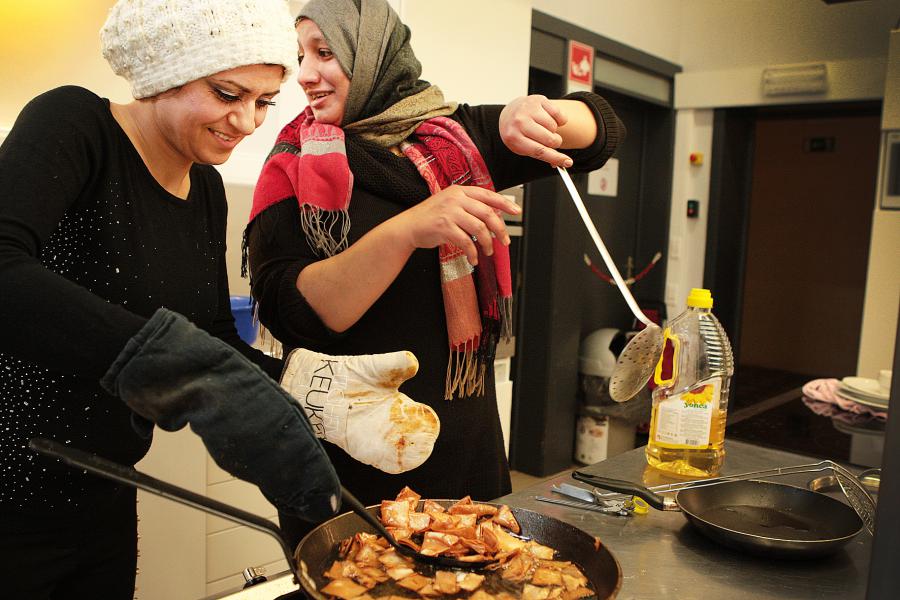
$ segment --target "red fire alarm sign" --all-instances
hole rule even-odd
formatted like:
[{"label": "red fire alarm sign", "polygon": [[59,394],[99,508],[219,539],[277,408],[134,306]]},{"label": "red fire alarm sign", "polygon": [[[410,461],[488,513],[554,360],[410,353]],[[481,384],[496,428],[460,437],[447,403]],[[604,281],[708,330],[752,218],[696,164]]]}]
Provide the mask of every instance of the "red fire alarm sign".
[{"label": "red fire alarm sign", "polygon": [[569,40],[568,49],[568,92],[577,91],[592,91],[593,87],[593,78],[594,48],[588,45],[573,40]]}]

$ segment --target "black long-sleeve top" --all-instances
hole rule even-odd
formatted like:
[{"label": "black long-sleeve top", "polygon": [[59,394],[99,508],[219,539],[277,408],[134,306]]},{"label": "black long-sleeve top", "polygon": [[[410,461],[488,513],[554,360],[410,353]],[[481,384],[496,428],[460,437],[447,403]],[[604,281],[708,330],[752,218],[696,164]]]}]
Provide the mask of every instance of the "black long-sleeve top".
[{"label": "black long-sleeve top", "polygon": [[94,503],[110,489],[105,482],[39,456],[27,448],[29,437],[45,436],[131,466],[148,452],[150,441],[139,436],[131,426],[132,411],[121,401],[103,391],[98,382],[129,339],[160,306],[179,312],[203,329],[229,343],[276,377],[281,365],[239,341],[231,314],[225,261],[226,201],[221,177],[212,166],[194,165],[191,170],[191,189],[187,200],[170,195],[152,176],[134,146],[112,116],[108,101],[82,88],[67,85],[38,96],[23,109],[0,150],[0,506],[0,519],[13,513],[57,513]]},{"label": "black long-sleeve top", "polygon": [[[407,395],[434,408],[440,419],[441,430],[431,457],[419,468],[396,476],[387,474],[354,460],[335,446],[325,445],[343,483],[364,502],[370,504],[395,496],[404,484],[430,498],[457,498],[469,494],[484,501],[509,493],[509,477],[497,407],[492,363],[487,367],[484,396],[443,400],[449,349],[441,289],[437,249],[417,249],[385,292],[351,328],[339,335],[328,329],[296,288],[296,281],[301,269],[323,258],[313,251],[302,233],[297,199],[292,197],[266,208],[247,230],[252,292],[258,303],[261,322],[288,348],[300,346],[334,354],[365,354],[407,349],[419,357],[419,373],[400,388]],[[374,227],[431,196],[427,186],[410,160],[348,134],[345,147],[355,182],[349,207],[349,244],[353,244]],[[499,135],[499,116],[502,106],[461,106],[452,117],[462,124],[483,156],[496,188],[500,190],[555,173],[549,164],[511,153]],[[613,153],[626,131],[607,102],[597,95],[581,93],[568,97],[586,102],[598,124],[598,135],[593,145],[583,150],[566,151],[574,159],[574,171],[599,169]]]}]

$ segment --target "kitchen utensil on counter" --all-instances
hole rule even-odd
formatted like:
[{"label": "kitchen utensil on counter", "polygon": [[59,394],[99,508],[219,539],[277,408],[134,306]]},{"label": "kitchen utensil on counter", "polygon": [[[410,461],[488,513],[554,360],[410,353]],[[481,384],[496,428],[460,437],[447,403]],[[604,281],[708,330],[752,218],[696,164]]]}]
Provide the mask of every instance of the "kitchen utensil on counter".
[{"label": "kitchen utensil on counter", "polygon": [[604,506],[605,505],[579,500],[570,500],[559,498],[543,496],[533,496],[536,501],[570,507],[588,511],[620,516],[630,516],[631,512],[625,508],[624,503],[620,503]]},{"label": "kitchen utensil on counter", "polygon": [[[34,438],[28,443],[31,448],[43,454],[61,459],[67,464],[132,487],[144,490],[169,499],[253,528],[277,539],[296,579],[300,581],[297,567],[278,527],[266,519],[149,476],[136,470],[57,442],[41,438]],[[496,561],[467,562],[444,556],[431,556],[422,554],[397,542],[378,519],[342,485],[342,508],[351,510],[367,523],[374,530],[381,535],[401,554],[423,564],[466,570],[475,570],[484,567]]]},{"label": "kitchen utensil on counter", "polygon": [[663,349],[663,336],[662,329],[654,323],[641,311],[616,266],[590,217],[577,189],[565,168],[556,167],[581,218],[603,259],[619,290],[635,317],[644,324],[645,328],[636,334],[628,343],[620,354],[610,380],[610,396],[617,402],[626,401],[638,394],[652,375]]},{"label": "kitchen utensil on counter", "polygon": [[818,557],[836,552],[862,531],[864,523],[857,511],[838,500],[806,489],[778,483],[749,479],[720,481],[712,485],[687,487],[678,490],[674,496],[662,496],[637,483],[578,473],[577,479],[597,487],[640,497],[657,510],[672,511],[680,510],[694,527],[709,538],[729,547],[767,556],[796,559]]},{"label": "kitchen utensil on counter", "polygon": [[564,496],[569,499],[563,499],[555,497],[533,496],[537,501],[608,514],[622,516],[630,516],[634,514],[645,514],[649,509],[649,505],[640,498],[623,496],[619,499],[605,499],[599,498],[595,490],[590,490],[564,483],[554,485],[550,488],[554,493]]},{"label": "kitchen utensil on counter", "polygon": [[[511,511],[521,527],[520,538],[528,538],[557,550],[558,554],[557,560],[572,561],[578,565],[596,592],[598,600],[614,599],[622,585],[622,572],[618,562],[602,541],[575,527],[552,517],[529,510],[511,507]],[[300,580],[306,593],[317,600],[325,600],[317,590],[329,582],[324,575],[333,562],[335,542],[362,532],[372,532],[368,522],[362,522],[356,514],[342,514],[320,525],[301,540],[296,551],[304,578]],[[456,500],[436,500],[445,507],[454,504]],[[372,507],[370,511],[375,512],[379,507]]]},{"label": "kitchen utensil on counter", "polygon": [[608,514],[623,516],[630,516],[634,507],[630,498],[625,497],[613,500],[598,500],[590,490],[568,484],[563,483],[551,487],[552,492],[568,498],[564,499],[555,497],[535,496],[535,500],[542,502],[560,505]]}]

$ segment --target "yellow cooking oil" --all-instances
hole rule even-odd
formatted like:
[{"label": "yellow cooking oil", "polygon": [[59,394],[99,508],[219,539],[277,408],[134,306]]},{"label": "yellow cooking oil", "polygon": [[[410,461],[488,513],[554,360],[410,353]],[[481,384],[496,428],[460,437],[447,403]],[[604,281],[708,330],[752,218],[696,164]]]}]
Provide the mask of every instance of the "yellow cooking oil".
[{"label": "yellow cooking oil", "polygon": [[719,473],[725,458],[724,438],[733,363],[731,347],[724,329],[712,313],[712,296],[708,290],[693,289],[687,299],[687,310],[671,321],[664,333],[665,347],[654,374],[655,388],[653,392],[650,429],[646,455],[649,466],[669,474],[685,478],[713,477]]},{"label": "yellow cooking oil", "polygon": [[676,476],[691,479],[716,476],[724,461],[725,456],[724,439],[727,408],[717,408],[712,411],[710,422],[708,442],[704,445],[692,446],[688,445],[680,446],[657,441],[656,429],[659,411],[659,405],[654,405],[651,413],[650,440],[646,449],[647,462],[650,466]]}]

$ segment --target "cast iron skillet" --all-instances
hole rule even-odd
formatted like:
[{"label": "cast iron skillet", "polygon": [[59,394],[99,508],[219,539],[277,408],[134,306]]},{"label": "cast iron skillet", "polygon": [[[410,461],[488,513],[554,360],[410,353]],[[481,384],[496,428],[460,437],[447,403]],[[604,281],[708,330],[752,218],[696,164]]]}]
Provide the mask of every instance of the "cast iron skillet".
[{"label": "cast iron skillet", "polygon": [[[558,550],[557,559],[571,561],[577,564],[591,583],[597,594],[596,598],[603,600],[615,598],[622,584],[622,573],[618,562],[609,550],[592,536],[577,528],[554,518],[533,511],[517,508],[510,508],[521,527],[521,536]],[[335,559],[335,549],[338,542],[360,532],[374,533],[373,529],[354,513],[347,513],[338,516],[320,525],[304,537],[298,545],[295,555],[299,559],[301,575],[300,582],[307,594],[317,599],[325,598],[317,590],[328,583],[324,575]],[[453,504],[455,500],[437,500],[445,506]],[[368,509],[375,515],[379,507],[374,506]]]},{"label": "cast iron skillet", "polygon": [[[375,532],[371,518],[365,519],[353,513],[346,513],[333,518],[314,529],[298,545],[295,554],[299,561],[293,559],[280,529],[267,519],[146,475],[134,469],[50,440],[36,438],[29,441],[30,447],[40,453],[61,459],[69,465],[115,481],[122,484],[137,488],[250,527],[276,538],[280,545],[294,576],[307,594],[318,600],[325,599],[317,590],[325,584],[324,573],[330,566],[338,542],[359,532]],[[622,583],[621,568],[612,553],[596,539],[579,529],[551,517],[523,509],[511,508],[521,527],[521,535],[556,549],[560,560],[571,560],[579,565],[597,593],[598,600],[614,599]],[[377,515],[378,505],[367,509],[371,516]],[[449,505],[455,501],[443,501]]]},{"label": "cast iron skillet", "polygon": [[590,475],[576,471],[572,477],[600,488],[640,497],[659,510],[681,510],[692,525],[708,537],[726,546],[769,557],[792,558],[813,558],[836,552],[862,531],[864,524],[853,508],[829,496],[789,485],[757,480],[736,480],[708,486],[680,490],[673,497],[663,497],[636,483]]}]

